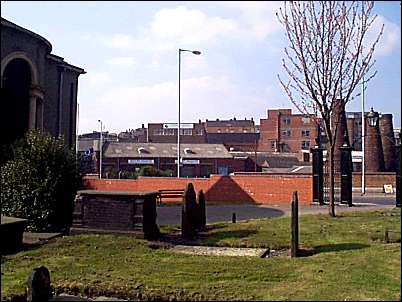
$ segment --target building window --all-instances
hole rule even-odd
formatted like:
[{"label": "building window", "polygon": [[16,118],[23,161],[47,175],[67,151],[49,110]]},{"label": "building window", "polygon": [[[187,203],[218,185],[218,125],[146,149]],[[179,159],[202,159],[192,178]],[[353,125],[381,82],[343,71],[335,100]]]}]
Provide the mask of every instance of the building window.
[{"label": "building window", "polygon": [[301,144],[301,149],[304,150],[308,150],[310,147],[310,141],[302,141]]},{"label": "building window", "polygon": [[191,136],[192,134],[192,129],[180,129],[180,135],[186,135]]},{"label": "building window", "polygon": [[291,121],[290,117],[284,117],[282,121],[284,123],[282,124],[289,125]]},{"label": "building window", "polygon": [[291,136],[291,130],[289,129],[283,129],[281,133],[282,133],[282,136],[287,137]]},{"label": "building window", "polygon": [[308,117],[302,117],[301,120],[303,124],[309,124],[310,122],[310,118]]},{"label": "building window", "polygon": [[161,135],[168,136],[174,136],[175,134],[175,129],[168,128],[164,128],[166,129],[163,129],[163,134]]},{"label": "building window", "polygon": [[203,129],[196,129],[196,135],[201,136],[203,135]]},{"label": "building window", "polygon": [[276,149],[277,142],[275,141],[277,140],[270,140],[270,143],[271,149]]},{"label": "building window", "polygon": [[302,137],[309,137],[310,135],[310,130],[306,130],[304,128],[301,132]]},{"label": "building window", "polygon": [[154,135],[157,136],[163,135],[163,129],[155,129],[153,132]]}]

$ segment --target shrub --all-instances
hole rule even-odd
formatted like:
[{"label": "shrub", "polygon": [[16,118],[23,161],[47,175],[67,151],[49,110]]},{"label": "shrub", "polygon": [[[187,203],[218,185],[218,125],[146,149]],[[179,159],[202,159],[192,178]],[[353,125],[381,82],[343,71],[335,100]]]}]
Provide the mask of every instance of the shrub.
[{"label": "shrub", "polygon": [[34,130],[27,133],[24,138],[14,143],[11,148],[12,155],[10,160],[5,163],[1,170],[1,214],[5,215],[29,219],[27,230],[34,231],[49,231],[62,232],[67,231],[71,225],[74,206],[74,197],[79,186],[81,178],[79,174],[74,153],[65,146],[63,139],[57,139],[49,135]]},{"label": "shrub", "polygon": [[171,170],[166,170],[164,171],[156,168],[152,166],[144,166],[140,168],[139,175],[144,176],[154,176],[158,177],[173,176],[173,171]]}]

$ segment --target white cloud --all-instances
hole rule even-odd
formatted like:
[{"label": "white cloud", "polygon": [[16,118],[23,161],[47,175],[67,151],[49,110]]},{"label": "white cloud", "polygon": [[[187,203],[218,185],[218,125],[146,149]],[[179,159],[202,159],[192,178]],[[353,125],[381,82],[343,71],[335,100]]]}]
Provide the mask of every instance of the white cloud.
[{"label": "white cloud", "polygon": [[383,56],[389,55],[391,53],[399,46],[400,49],[400,37],[401,35],[400,26],[397,25],[386,19],[384,16],[378,15],[374,22],[373,22],[372,26],[367,34],[367,41],[372,43],[377,36],[381,29],[381,27],[384,23],[384,31],[381,37],[375,52],[376,55]]},{"label": "white cloud", "polygon": [[240,14],[240,18],[236,19],[209,15],[198,9],[190,9],[183,6],[179,6],[174,8],[162,8],[154,14],[152,20],[139,32],[131,34],[116,33],[110,36],[102,35],[99,39],[104,45],[121,50],[147,50],[148,52],[161,51],[170,51],[184,46],[189,47],[205,46],[209,43],[225,40],[249,41],[252,40],[262,41],[270,34],[277,32],[280,28],[277,20],[275,14],[279,7],[279,2],[217,2],[221,5],[237,10]]},{"label": "white cloud", "polygon": [[277,33],[281,28],[276,16],[276,12],[278,12],[283,2],[277,1],[224,1],[218,3],[224,6],[239,10],[240,12],[240,16],[239,20],[241,24],[243,38],[252,38],[262,42],[269,34]]},{"label": "white cloud", "polygon": [[[82,133],[88,129],[96,129],[96,122],[100,117],[107,127],[107,131],[119,132],[125,129],[139,127],[142,123],[146,124],[154,122],[177,122],[178,98],[178,87],[176,82],[167,81],[154,84],[139,86],[133,86],[128,84],[114,85],[108,85],[108,90],[100,89],[94,91],[98,106],[92,107],[82,97],[80,108],[81,114],[80,118]],[[254,96],[225,75],[211,76],[194,77],[182,80],[181,93],[182,122],[196,122],[200,119],[231,118],[235,116],[239,118],[254,117],[264,113],[264,109],[267,105],[267,100],[263,97]],[[223,116],[223,112],[230,112],[230,116]]]},{"label": "white cloud", "polygon": [[109,83],[112,79],[109,73],[105,72],[91,72],[80,80],[83,84],[84,86],[86,81],[92,87],[101,87]]},{"label": "white cloud", "polygon": [[231,19],[227,19],[219,17],[210,17],[199,10],[193,9],[188,9],[182,6],[180,6],[172,9],[168,8],[159,10],[154,16],[154,19],[150,26],[150,30],[156,39],[169,40],[173,40],[184,45],[197,45],[208,42],[231,33],[238,29],[235,21]]},{"label": "white cloud", "polygon": [[377,15],[374,21],[368,29],[363,41],[363,53],[365,56],[371,48],[381,31],[382,26],[384,26],[383,31],[375,48],[374,56],[387,56],[394,52],[396,49],[400,48],[400,34],[401,36],[400,26],[390,21],[381,15]]},{"label": "white cloud", "polygon": [[124,67],[130,67],[136,65],[137,63],[136,59],[132,57],[114,57],[116,58],[112,58],[106,61],[106,63],[113,66]]}]

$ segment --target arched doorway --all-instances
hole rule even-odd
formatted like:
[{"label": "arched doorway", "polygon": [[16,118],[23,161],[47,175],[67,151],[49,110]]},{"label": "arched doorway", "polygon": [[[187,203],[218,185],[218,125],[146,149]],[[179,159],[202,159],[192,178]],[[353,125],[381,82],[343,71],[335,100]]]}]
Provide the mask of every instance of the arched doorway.
[{"label": "arched doorway", "polygon": [[16,58],[9,61],[5,67],[2,77],[1,96],[1,104],[2,108],[0,117],[1,125],[2,139],[1,137],[2,144],[8,144],[22,137],[29,130],[30,89],[32,81],[31,70],[29,63],[25,60],[21,58]]}]

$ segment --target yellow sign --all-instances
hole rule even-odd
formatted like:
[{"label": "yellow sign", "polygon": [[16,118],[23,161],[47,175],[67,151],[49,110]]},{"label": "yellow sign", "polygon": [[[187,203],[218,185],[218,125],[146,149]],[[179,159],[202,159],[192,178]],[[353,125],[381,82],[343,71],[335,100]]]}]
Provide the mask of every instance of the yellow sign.
[{"label": "yellow sign", "polygon": [[384,185],[384,192],[387,193],[391,193],[391,194],[393,193],[393,189],[392,185]]}]

